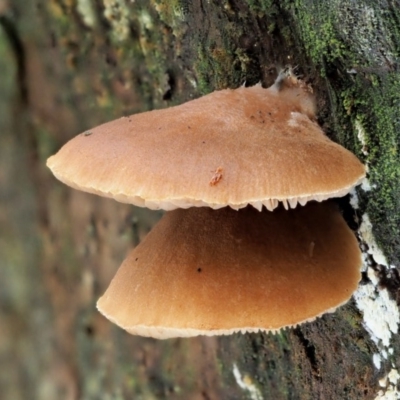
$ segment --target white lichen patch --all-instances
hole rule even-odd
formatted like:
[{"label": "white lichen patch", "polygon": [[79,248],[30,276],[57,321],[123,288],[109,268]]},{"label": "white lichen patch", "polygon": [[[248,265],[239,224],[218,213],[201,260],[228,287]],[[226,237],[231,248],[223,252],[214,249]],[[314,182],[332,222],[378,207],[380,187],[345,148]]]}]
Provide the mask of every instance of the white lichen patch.
[{"label": "white lichen patch", "polygon": [[[364,285],[360,285],[354,296],[357,306],[363,313],[364,326],[377,346],[379,353],[375,353],[372,360],[376,369],[381,369],[383,360],[387,360],[389,355],[393,355],[393,349],[389,348],[392,335],[397,334],[400,321],[400,316],[399,309],[395,301],[390,298],[387,289],[379,289],[379,280],[375,272],[371,267],[367,267],[365,262],[364,268],[365,269],[370,282]],[[372,224],[367,213],[362,216],[362,222],[359,231],[362,241],[366,243],[368,247],[367,254],[363,254],[364,260],[371,256],[375,262],[388,270],[390,267],[385,256],[377,244],[372,231]],[[396,370],[393,368],[387,376],[379,380],[379,385],[385,389],[379,390],[375,400],[390,400],[400,399],[400,394],[396,388],[397,382],[400,376]],[[353,194],[352,199],[352,203],[356,203],[357,195]]]},{"label": "white lichen patch", "polygon": [[389,372],[388,376],[389,382],[394,385],[396,385],[400,378],[400,375],[397,370],[393,369]]},{"label": "white lichen patch", "polygon": [[[359,199],[356,186],[355,188],[351,189],[349,193],[350,197],[350,204],[355,210],[359,209]],[[376,186],[370,184],[369,180],[365,177],[361,182],[360,186],[357,188],[361,188],[364,192],[368,192],[374,189],[375,187]],[[368,169],[367,167],[367,171],[368,173]]]},{"label": "white lichen patch", "polygon": [[130,31],[129,26],[129,13],[128,6],[125,0],[103,0],[104,8],[104,14],[105,18],[109,21],[112,27],[113,33],[113,38],[118,41],[126,40],[129,36]]},{"label": "white lichen patch", "polygon": [[[398,333],[400,321],[400,314],[399,309],[395,301],[391,299],[387,290],[379,287],[379,278],[375,270],[368,266],[367,262],[371,258],[382,268],[389,272],[391,267],[389,266],[385,256],[379,247],[372,232],[372,224],[367,213],[362,216],[362,221],[359,230],[361,240],[366,244],[367,250],[363,252],[363,269],[367,274],[369,280],[368,284],[360,285],[354,296],[357,306],[363,314],[363,323],[377,347],[378,353],[373,354],[372,359],[374,365],[377,370],[380,370],[384,361],[394,356],[394,352],[393,348],[389,347],[392,336]],[[400,399],[400,393],[397,389],[397,383],[400,377],[396,369],[392,369],[389,374],[378,381],[381,388],[374,400],[391,400]],[[360,208],[357,193],[354,189],[350,194],[350,203],[356,209]],[[365,192],[373,189],[367,180],[362,187]],[[363,133],[359,130],[358,138],[363,145],[364,139]]]},{"label": "white lichen patch", "polygon": [[355,210],[359,209],[359,200],[356,188],[354,188],[349,192],[350,198],[350,204]]},{"label": "white lichen patch", "polygon": [[248,392],[252,400],[263,400],[263,398],[260,391],[259,390],[255,385],[252,380],[250,376],[246,374],[245,374],[243,378],[242,375],[239,370],[236,364],[233,364],[233,374],[237,383],[238,384],[240,388]]},{"label": "white lichen patch", "polygon": [[92,0],[77,0],[77,10],[81,17],[83,21],[88,27],[92,28],[95,26],[96,20],[96,15],[93,7]]},{"label": "white lichen patch", "polygon": [[[361,150],[366,157],[368,154],[367,139],[367,135],[365,130],[360,121],[356,120],[354,127],[358,139],[362,147]],[[359,200],[356,187],[350,191],[350,202],[351,206],[355,209],[359,209]],[[370,182],[366,176],[361,182],[360,188],[365,192],[370,192],[375,187]],[[368,162],[364,162],[367,174],[369,170]]]},{"label": "white lichen patch", "polygon": [[397,384],[399,380],[400,376],[396,369],[391,369],[388,375],[379,380],[380,387],[386,388],[384,390],[380,390],[374,400],[396,400],[400,399],[400,393],[397,389]]},{"label": "white lichen patch", "polygon": [[[363,313],[365,327],[370,334],[372,339],[377,345],[379,349],[383,352],[384,348],[390,346],[390,340],[392,335],[398,333],[398,325],[400,321],[399,311],[395,301],[390,299],[387,290],[380,290],[372,283],[368,283],[360,286],[354,295],[357,306]],[[374,364],[378,367],[378,361]],[[382,353],[382,358],[386,358]]]},{"label": "white lichen patch", "polygon": [[142,10],[138,18],[141,28],[144,29],[149,30],[149,31],[153,29],[154,23],[153,25],[153,21],[150,15],[147,11],[143,10]]},{"label": "white lichen patch", "polygon": [[399,400],[400,398],[400,393],[397,389],[397,388],[392,385],[390,385],[386,390],[385,392],[382,390],[379,391],[377,397],[375,397],[375,400]]},{"label": "white lichen patch", "polygon": [[368,155],[367,140],[367,135],[364,128],[361,123],[360,121],[356,120],[355,123],[354,127],[357,134],[357,137],[360,142],[362,146],[362,152],[364,155]]},{"label": "white lichen patch", "polygon": [[362,181],[361,185],[361,189],[365,192],[368,192],[372,190],[373,188],[373,184],[372,186],[367,178],[366,178]]},{"label": "white lichen patch", "polygon": [[[397,333],[400,320],[399,310],[395,301],[390,298],[387,290],[378,288],[379,281],[374,270],[370,267],[365,267],[370,282],[360,286],[354,295],[358,308],[363,312],[364,320],[364,325],[370,334],[372,339],[377,345],[380,350],[380,356],[387,358],[387,348],[390,344],[390,340],[392,335]],[[368,215],[365,213],[362,218],[362,222],[359,231],[361,237],[368,247],[367,254],[371,256],[377,264],[389,269],[387,260],[377,244],[372,231],[372,225]],[[380,367],[380,362],[374,355],[374,363],[378,370]],[[364,254],[365,259],[368,256]]]},{"label": "white lichen patch", "polygon": [[372,224],[367,213],[365,213],[362,218],[362,222],[359,231],[361,236],[363,240],[369,247],[368,252],[373,258],[377,264],[384,265],[382,266],[388,267],[388,264],[386,258],[381,250],[377,244],[372,231]]},{"label": "white lichen patch", "polygon": [[[380,354],[379,353],[375,353],[372,358],[375,368],[379,370],[381,368],[382,358]],[[386,387],[386,383],[382,386],[385,387]]]},{"label": "white lichen patch", "polygon": [[388,28],[384,21],[388,21],[383,14],[386,12],[385,8],[376,3],[357,2],[357,1],[350,2],[346,0],[334,0],[329,4],[336,12],[336,21],[340,24],[339,30],[346,39],[350,37],[354,47],[363,58],[369,61],[367,64],[380,66],[395,62],[395,57],[391,51],[395,46]]}]

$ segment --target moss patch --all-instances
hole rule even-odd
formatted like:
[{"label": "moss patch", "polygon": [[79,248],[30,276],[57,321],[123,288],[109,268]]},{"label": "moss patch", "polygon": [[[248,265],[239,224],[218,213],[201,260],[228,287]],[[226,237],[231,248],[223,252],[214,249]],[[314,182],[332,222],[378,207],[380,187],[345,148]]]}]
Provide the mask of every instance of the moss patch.
[{"label": "moss patch", "polygon": [[[366,194],[362,194],[364,207],[370,216],[378,242],[383,249],[390,262],[400,265],[400,158],[398,148],[400,136],[398,113],[400,102],[400,75],[394,66],[394,60],[398,55],[400,36],[397,21],[399,20],[400,12],[373,1],[351,3],[338,0],[330,2],[313,2],[298,0],[293,2],[286,1],[283,6],[296,20],[300,39],[308,55],[319,71],[320,75],[329,89],[326,98],[327,107],[333,109],[333,115],[327,120],[339,141],[360,156],[370,167],[369,177],[373,190]],[[361,144],[357,142],[356,121],[364,128],[367,145],[363,155],[361,151]]]}]

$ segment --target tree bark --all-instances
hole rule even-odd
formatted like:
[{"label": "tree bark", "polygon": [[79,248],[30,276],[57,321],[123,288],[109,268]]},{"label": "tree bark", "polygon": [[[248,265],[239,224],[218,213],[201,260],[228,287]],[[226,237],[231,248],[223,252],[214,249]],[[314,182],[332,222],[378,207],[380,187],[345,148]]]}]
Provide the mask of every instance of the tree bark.
[{"label": "tree bark", "polygon": [[[0,0],[0,357],[3,367],[0,376],[1,399],[317,399],[349,399],[400,398],[397,373],[400,369],[399,311],[400,215],[400,118],[400,79],[398,63],[400,40],[400,5],[398,1],[238,0],[35,0]],[[350,226],[357,232],[364,255],[363,279],[354,299],[335,313],[275,335],[262,333],[211,338],[176,339],[163,341],[130,336],[103,318],[95,309],[95,301],[103,293],[129,248],[136,246],[159,218],[162,213],[137,208],[72,190],[55,180],[45,166],[45,159],[76,134],[101,123],[131,113],[178,104],[217,89],[258,83],[269,87],[281,66],[298,66],[315,91],[318,101],[318,120],[328,135],[357,154],[369,166],[368,182],[339,203]]]}]

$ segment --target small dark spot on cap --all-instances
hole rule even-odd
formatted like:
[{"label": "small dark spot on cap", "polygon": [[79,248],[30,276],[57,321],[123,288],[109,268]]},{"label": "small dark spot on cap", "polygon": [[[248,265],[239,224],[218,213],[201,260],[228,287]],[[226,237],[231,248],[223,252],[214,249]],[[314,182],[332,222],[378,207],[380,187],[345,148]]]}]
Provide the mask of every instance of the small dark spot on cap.
[{"label": "small dark spot on cap", "polygon": [[197,271],[198,272],[200,273],[202,270],[201,268],[198,268]]},{"label": "small dark spot on cap", "polygon": [[138,261],[138,258],[136,258],[135,261]]},{"label": "small dark spot on cap", "polygon": [[205,141],[204,141],[201,143],[205,144]]}]

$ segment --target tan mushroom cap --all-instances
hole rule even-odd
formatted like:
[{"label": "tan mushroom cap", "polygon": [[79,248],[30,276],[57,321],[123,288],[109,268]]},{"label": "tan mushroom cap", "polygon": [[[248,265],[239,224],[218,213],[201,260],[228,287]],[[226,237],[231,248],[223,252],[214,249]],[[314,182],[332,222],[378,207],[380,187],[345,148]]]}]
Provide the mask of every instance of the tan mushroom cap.
[{"label": "tan mushroom cap", "polygon": [[251,206],[237,212],[227,208],[217,211],[205,208],[180,209],[167,213],[138,247],[131,252],[118,271],[107,290],[97,303],[99,311],[112,321],[130,333],[162,339],[177,337],[230,334],[235,332],[274,331],[314,319],[324,313],[332,311],[349,300],[360,279],[361,254],[355,237],[334,205],[329,203],[314,203],[288,211],[279,209],[272,213],[265,211],[259,213]]},{"label": "tan mushroom cap", "polygon": [[365,176],[365,168],[351,152],[328,139],[313,118],[313,102],[304,86],[291,88],[281,82],[267,89],[257,86],[217,91],[179,106],[124,117],[99,126],[79,135],[67,143],[56,155],[49,158],[47,164],[57,178],[74,188],[153,209],[164,209],[187,208],[193,206],[207,206],[217,209],[228,205],[235,209],[240,209],[250,204],[260,210],[264,204],[271,211],[281,202],[288,208],[314,200],[321,201],[331,197],[343,196]]}]

